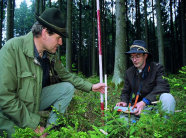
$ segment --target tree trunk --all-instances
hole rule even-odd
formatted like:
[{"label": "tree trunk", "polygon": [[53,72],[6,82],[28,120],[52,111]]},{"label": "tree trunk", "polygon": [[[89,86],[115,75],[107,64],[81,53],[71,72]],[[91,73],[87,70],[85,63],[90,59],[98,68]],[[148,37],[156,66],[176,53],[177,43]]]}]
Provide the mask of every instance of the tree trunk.
[{"label": "tree trunk", "polygon": [[40,0],[36,0],[35,3],[35,8],[36,6],[35,11],[36,15],[40,15]]},{"label": "tree trunk", "polygon": [[149,37],[149,41],[148,46],[149,51],[153,54],[151,55],[158,55],[156,56],[152,56],[152,60],[157,61],[159,60],[158,53],[158,47],[156,34],[155,23],[155,13],[154,8],[155,8],[154,4],[154,0],[152,0],[151,6],[152,14],[152,23],[150,22],[151,24],[149,28],[148,28],[150,31],[150,33],[148,37]]},{"label": "tree trunk", "polygon": [[139,0],[135,0],[136,8],[136,39],[141,39],[141,33],[140,20],[141,16],[140,15],[140,11]]},{"label": "tree trunk", "polygon": [[[155,37],[155,21],[154,12],[152,12],[153,20],[153,33]],[[154,11],[154,7],[153,0],[152,1],[152,11]]]},{"label": "tree trunk", "polygon": [[40,14],[42,14],[45,9],[45,0],[40,0]]},{"label": "tree trunk", "polygon": [[170,6],[169,4],[170,8],[170,35],[171,35],[170,39],[171,45],[170,43],[171,49],[171,55],[176,55],[174,56],[175,57],[171,56],[171,71],[174,73],[176,73],[176,69],[177,63],[176,64],[177,51],[176,53],[178,46],[176,49],[175,44],[175,43],[174,39],[175,41],[174,34],[173,20],[172,5],[172,0],[170,0]]},{"label": "tree trunk", "polygon": [[163,31],[161,17],[161,13],[160,0],[157,0],[156,3],[156,9],[157,15],[156,13],[157,17],[157,31],[158,45],[159,59],[160,64],[164,65],[164,52],[163,37]]},{"label": "tree trunk", "polygon": [[144,0],[144,4],[145,18],[145,41],[148,49],[148,26],[147,13],[147,3],[146,2],[148,1]]},{"label": "tree trunk", "polygon": [[83,71],[81,69],[81,62],[82,58],[81,60],[82,46],[82,16],[81,18],[82,14],[82,0],[80,0],[79,3],[79,41],[78,56],[78,72],[79,72]]},{"label": "tree trunk", "polygon": [[[62,47],[60,45],[58,48],[58,57],[61,61],[61,51]],[[59,6],[59,8],[62,12],[62,0],[58,0]],[[50,4],[49,5],[51,5],[51,0],[50,0]],[[50,7],[51,7],[52,6],[50,6]]]},{"label": "tree trunk", "polygon": [[[126,1],[126,32],[129,32],[129,23],[128,12],[128,8],[127,4],[128,6],[128,1]],[[127,40],[126,38],[127,42],[127,45],[129,45],[129,33],[127,33],[126,36]]]},{"label": "tree trunk", "polygon": [[95,0],[92,0],[92,75],[96,75],[96,54],[95,39],[95,10],[96,12],[95,8],[95,4],[96,6]]},{"label": "tree trunk", "polygon": [[[175,44],[178,44],[178,47],[176,51],[177,54],[176,59],[175,61],[179,61],[177,63],[177,69],[178,69],[182,66],[181,63],[182,65],[182,60],[179,60],[180,56],[179,55],[179,51],[181,51],[181,43],[179,43],[179,37],[180,35],[178,33],[178,28],[180,27],[177,27],[181,25],[179,25],[181,22],[180,18],[182,17],[178,17],[178,14],[176,13],[180,12],[180,8],[176,10],[174,10],[175,23],[174,26],[174,32]],[[174,9],[176,9],[177,5],[176,7],[177,0],[174,0]]]},{"label": "tree trunk", "polygon": [[49,0],[49,7],[50,9],[52,5],[51,4],[51,0]]},{"label": "tree trunk", "polygon": [[[114,16],[115,18],[114,11],[114,0],[112,0],[112,30],[111,28],[112,32],[111,30],[112,34],[112,41],[111,52],[111,56],[110,61],[112,63],[110,63],[112,67],[114,64],[114,57],[115,53],[114,55],[115,43],[115,27]],[[113,67],[111,70],[113,71]]]},{"label": "tree trunk", "polygon": [[11,31],[12,29],[11,33],[11,36],[13,39],[14,35],[14,18],[15,4],[15,0],[11,1],[13,2],[12,5],[12,13],[11,17],[12,15],[11,19],[12,17],[11,24],[11,28],[12,26]]},{"label": "tree trunk", "polygon": [[44,11],[46,6],[46,0],[43,0],[43,6],[42,11]]},{"label": "tree trunk", "polygon": [[107,73],[106,69],[107,71],[107,54],[106,39],[106,12],[105,1],[102,2],[102,8],[103,6],[102,11],[103,11],[102,14],[103,27],[101,28],[103,28],[102,31],[102,40],[103,54],[103,73],[106,74]]},{"label": "tree trunk", "polygon": [[40,1],[39,6],[40,6],[39,10],[40,16],[42,14],[43,10],[43,0],[38,0]]},{"label": "tree trunk", "polygon": [[63,5],[62,0],[58,0],[59,4],[59,8],[62,12],[62,3]]},{"label": "tree trunk", "polygon": [[186,26],[186,19],[185,21],[186,17],[186,7],[185,9],[186,5],[186,1],[182,0],[181,3],[181,25],[182,29],[181,27],[182,32],[181,30],[182,35],[180,36],[182,36],[181,41],[182,39],[182,55],[183,61],[182,59],[183,63],[183,66],[186,66],[186,29],[185,24]]},{"label": "tree trunk", "polygon": [[13,37],[13,26],[15,26],[11,23],[13,23],[12,20],[14,20],[13,14],[14,8],[13,0],[8,0],[7,7],[7,27],[6,36],[6,40],[8,40]]},{"label": "tree trunk", "polygon": [[67,30],[69,37],[67,38],[66,45],[66,69],[71,72],[72,68],[72,57],[71,59],[72,55],[72,43],[71,45],[72,39],[72,2],[73,1],[69,0],[67,2]]},{"label": "tree trunk", "polygon": [[112,82],[116,85],[120,84],[123,80],[124,82],[124,73],[126,69],[126,57],[124,53],[126,52],[126,24],[125,17],[126,11],[125,0],[116,0],[116,38],[115,55],[115,60],[114,71],[114,75],[112,79]]},{"label": "tree trunk", "polygon": [[3,0],[1,0],[0,3],[0,50],[3,44],[2,43],[2,35],[3,21],[3,8],[4,10],[3,4]]}]

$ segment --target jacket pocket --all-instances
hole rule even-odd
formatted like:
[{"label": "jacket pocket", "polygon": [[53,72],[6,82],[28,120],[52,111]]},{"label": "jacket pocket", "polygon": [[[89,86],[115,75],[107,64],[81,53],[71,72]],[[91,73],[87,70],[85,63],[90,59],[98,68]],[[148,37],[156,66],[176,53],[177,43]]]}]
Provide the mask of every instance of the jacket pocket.
[{"label": "jacket pocket", "polygon": [[36,80],[34,75],[30,72],[22,72],[20,75],[20,88],[18,94],[19,92],[19,98],[26,104],[34,103],[34,90],[35,82]]}]

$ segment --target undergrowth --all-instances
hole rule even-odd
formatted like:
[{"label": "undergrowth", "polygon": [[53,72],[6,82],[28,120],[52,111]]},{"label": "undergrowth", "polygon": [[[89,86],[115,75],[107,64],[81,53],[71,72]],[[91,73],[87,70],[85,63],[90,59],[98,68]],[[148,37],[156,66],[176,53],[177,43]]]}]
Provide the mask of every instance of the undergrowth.
[{"label": "undergrowth", "polygon": [[[186,66],[182,67],[178,74],[165,77],[169,82],[171,89],[171,94],[175,97],[176,101],[176,112],[172,115],[167,114],[161,111],[161,102],[157,107],[159,111],[155,110],[146,114],[142,114],[140,120],[136,123],[130,123],[125,122],[121,117],[120,119],[120,114],[113,109],[116,103],[120,101],[120,93],[123,86],[122,85],[116,88],[111,82],[111,77],[108,77],[108,110],[104,112],[104,116],[101,112],[100,105],[100,94],[96,92],[84,93],[86,92],[76,91],[70,105],[65,113],[66,114],[62,114],[54,108],[53,109],[58,115],[58,124],[61,126],[57,129],[52,129],[49,127],[44,131],[48,133],[47,137],[52,138],[60,137],[65,138],[103,138],[107,137],[112,138],[162,138],[182,138],[186,137],[186,114],[185,110],[186,89]],[[29,128],[22,129],[20,128],[16,128],[16,132],[12,136],[18,138],[39,137],[43,134],[35,134],[33,130]],[[100,79],[96,76],[92,76],[87,80],[93,83],[98,83]],[[165,114],[170,119],[165,119]],[[7,137],[5,133],[3,137]]]}]

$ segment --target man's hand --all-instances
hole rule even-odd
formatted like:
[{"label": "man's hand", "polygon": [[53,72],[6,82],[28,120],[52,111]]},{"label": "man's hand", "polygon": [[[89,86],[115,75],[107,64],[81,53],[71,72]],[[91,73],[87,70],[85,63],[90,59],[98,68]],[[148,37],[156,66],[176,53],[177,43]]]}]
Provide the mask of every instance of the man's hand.
[{"label": "man's hand", "polygon": [[127,103],[125,102],[120,102],[115,105],[117,106],[123,106],[123,107],[127,106]]},{"label": "man's hand", "polygon": [[[42,134],[44,132],[45,128],[41,126],[39,126],[34,130],[36,134]],[[47,133],[45,133],[41,136],[39,137],[41,138],[45,138],[47,135]]]},{"label": "man's hand", "polygon": [[141,101],[137,103],[135,109],[136,107],[136,111],[133,113],[136,115],[140,115],[142,111],[146,105],[143,101]]},{"label": "man's hand", "polygon": [[98,91],[102,93],[103,95],[105,92],[105,84],[103,83],[96,83],[98,84],[93,84],[92,89],[92,91],[97,92]]}]

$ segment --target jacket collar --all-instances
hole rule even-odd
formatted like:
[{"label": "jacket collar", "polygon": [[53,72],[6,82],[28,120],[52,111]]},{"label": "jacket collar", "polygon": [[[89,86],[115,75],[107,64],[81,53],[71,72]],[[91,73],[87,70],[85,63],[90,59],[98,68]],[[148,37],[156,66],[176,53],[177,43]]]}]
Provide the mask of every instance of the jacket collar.
[{"label": "jacket collar", "polygon": [[[34,33],[30,32],[26,35],[22,37],[24,37],[23,48],[23,50],[24,54],[28,56],[29,57],[34,58],[34,45],[33,34]],[[47,52],[46,52],[49,59],[51,62],[54,58],[55,54],[50,54]]]},{"label": "jacket collar", "polygon": [[23,50],[24,54],[28,56],[29,57],[34,58],[34,45],[33,36],[32,32],[30,32],[26,35],[22,37],[24,37],[23,44]]}]

